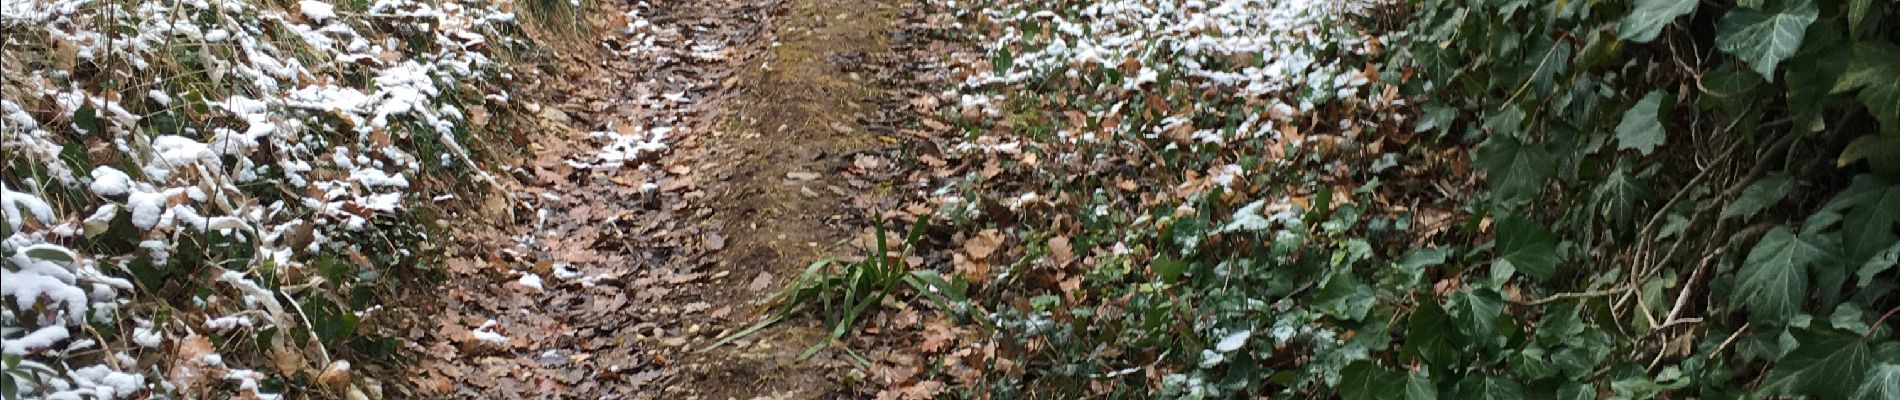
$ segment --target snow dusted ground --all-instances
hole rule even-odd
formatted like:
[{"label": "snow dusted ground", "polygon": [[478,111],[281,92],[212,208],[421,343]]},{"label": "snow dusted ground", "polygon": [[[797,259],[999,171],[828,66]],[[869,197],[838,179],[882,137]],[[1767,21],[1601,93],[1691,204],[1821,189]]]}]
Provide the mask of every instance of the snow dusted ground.
[{"label": "snow dusted ground", "polygon": [[[1249,140],[1281,141],[1283,129],[1322,104],[1348,101],[1369,103],[1376,109],[1404,103],[1391,93],[1371,93],[1372,71],[1337,61],[1342,54],[1365,55],[1403,37],[1404,31],[1369,36],[1347,28],[1342,19],[1380,5],[1380,1],[1248,0],[1184,1],[1124,0],[1071,4],[1047,1],[950,2],[941,0],[939,5],[964,12],[963,19],[979,18],[994,29],[976,40],[984,45],[981,59],[966,53],[959,62],[968,73],[957,88],[940,95],[964,121],[996,119],[1009,112],[1010,106],[1051,101],[1034,94],[1052,89],[1074,97],[1049,108],[1075,107],[1077,113],[1057,122],[1053,133],[1058,143],[1079,146],[1058,154],[1058,160],[1075,160],[1095,151],[1126,152],[1140,140],[1177,139],[1161,150],[1185,150],[1199,145],[1242,146]],[[1153,120],[1133,117],[1167,96],[1188,88],[1219,95]],[[1025,154],[1023,140],[1005,135],[987,135],[956,144],[957,152]],[[1223,164],[1206,171],[1214,183],[1227,188],[1242,172],[1237,164]],[[1240,110],[1242,120],[1233,125],[1197,123],[1194,118]],[[1337,120],[1340,130],[1376,121]],[[1026,193],[1008,205],[1045,197]],[[941,202],[964,203],[956,195],[945,195]],[[1404,118],[1382,113],[1378,118]],[[1283,138],[1300,143],[1300,136]],[[959,22],[954,30],[967,30]]]},{"label": "snow dusted ground", "polygon": [[[469,132],[485,123],[493,109],[515,106],[496,83],[514,79],[496,56],[526,48],[508,4],[482,0],[373,0],[363,3],[293,0],[286,7],[236,0],[132,1],[70,0],[4,0],[0,20],[5,37],[0,113],[0,151],[5,153],[0,209],[5,211],[2,329],[8,376],[29,399],[121,398],[168,394],[192,397],[231,390],[243,397],[270,398],[286,384],[261,382],[301,371],[349,371],[313,334],[313,314],[370,318],[376,310],[326,302],[335,312],[306,309],[312,298],[336,298],[311,262],[320,259],[361,260],[370,249],[350,238],[373,237],[377,221],[430,199],[417,193],[412,181],[428,170],[487,177],[471,165]],[[172,290],[166,307],[140,306],[139,299],[176,284],[194,290]],[[269,365],[259,357],[222,357],[219,352],[233,347],[269,355]],[[204,266],[172,262],[181,258],[212,264],[204,275],[190,275]]]},{"label": "snow dusted ground", "polygon": [[[1393,86],[1381,84],[1379,65],[1359,64],[1405,36],[1404,32],[1378,33],[1355,28],[1354,18],[1382,7],[1402,7],[1387,1],[1250,0],[1114,0],[1083,2],[1052,0],[936,0],[932,3],[960,14],[951,29],[980,45],[975,51],[953,57],[955,87],[921,104],[944,104],[940,117],[955,123],[943,144],[953,165],[982,165],[934,183],[928,196],[938,204],[936,221],[982,221],[1003,206],[1002,238],[1060,237],[1065,256],[1026,261],[1059,264],[1078,257],[1093,257],[1094,273],[1116,274],[1114,264],[1141,266],[1174,251],[1194,255],[1204,233],[1245,231],[1271,237],[1304,227],[1300,219],[1318,182],[1301,182],[1309,187],[1260,189],[1259,183],[1276,171],[1324,171],[1338,168],[1310,155],[1345,146],[1377,146],[1359,142],[1361,133],[1396,125],[1404,113],[1371,112],[1404,105]],[[1221,366],[1239,352],[1270,348],[1298,339],[1335,347],[1342,332],[1297,313],[1280,314],[1270,327],[1222,319],[1224,310],[1205,305],[1191,330],[1207,347],[1169,356],[1204,370]],[[1044,311],[1022,312],[1006,307],[991,315],[1003,332],[996,339],[1028,338],[1029,346],[1092,348],[1125,344],[1089,341],[1096,334],[1128,335],[1115,340],[1142,340],[1139,325],[1120,331],[1122,320],[1095,320],[1090,332],[1069,331],[1072,322]],[[1085,292],[1136,296],[1150,289],[1116,287],[1119,277],[1093,282],[1094,275],[1053,273],[1060,290],[1006,284],[989,290],[1030,298],[1040,295],[1067,299]],[[1163,397],[1232,396],[1197,369],[1149,377],[1162,382]],[[986,264],[985,257],[956,255],[955,266],[969,282],[1007,281],[1015,268]],[[1137,362],[1108,356],[1082,363],[1107,369],[1097,379],[1156,372]],[[1315,349],[1314,371],[1333,371],[1357,355]],[[1071,250],[1070,235],[1092,239]],[[1196,204],[1223,204],[1200,211]]]}]

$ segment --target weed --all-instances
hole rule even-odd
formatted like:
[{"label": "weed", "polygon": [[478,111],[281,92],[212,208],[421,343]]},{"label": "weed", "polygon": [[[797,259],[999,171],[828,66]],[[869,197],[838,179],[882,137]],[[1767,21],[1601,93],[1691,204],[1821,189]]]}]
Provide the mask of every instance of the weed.
[{"label": "weed", "polygon": [[[759,322],[719,339],[700,351],[710,350],[755,333],[802,311],[816,313],[829,329],[825,338],[800,354],[799,359],[807,359],[844,337],[866,311],[882,302],[902,283],[918,288],[951,287],[932,271],[910,271],[903,260],[904,255],[912,251],[927,225],[928,218],[920,218],[914,223],[903,241],[903,248],[894,253],[890,252],[883,228],[883,218],[873,221],[877,232],[875,251],[858,261],[829,258],[818,260],[807,266],[791,284],[774,294],[768,306],[777,309]],[[868,361],[851,354],[858,363],[868,365]]]}]

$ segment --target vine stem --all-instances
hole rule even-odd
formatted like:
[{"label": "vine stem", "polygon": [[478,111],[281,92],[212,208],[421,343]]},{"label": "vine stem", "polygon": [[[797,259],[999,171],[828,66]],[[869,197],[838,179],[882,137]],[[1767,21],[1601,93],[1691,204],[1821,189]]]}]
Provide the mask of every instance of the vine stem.
[{"label": "vine stem", "polygon": [[1864,341],[1870,338],[1872,334],[1878,330],[1885,322],[1889,318],[1893,316],[1898,312],[1900,312],[1900,306],[1896,306],[1888,311],[1872,325],[1870,327],[1867,332],[1864,333],[1862,339]]},{"label": "vine stem", "polygon": [[1530,301],[1514,300],[1508,300],[1516,304],[1528,306],[1535,306],[1568,299],[1586,298],[1617,294],[1632,291],[1634,288],[1628,285],[1624,285],[1616,288],[1583,292],[1578,292],[1562,293],[1543,298]]}]

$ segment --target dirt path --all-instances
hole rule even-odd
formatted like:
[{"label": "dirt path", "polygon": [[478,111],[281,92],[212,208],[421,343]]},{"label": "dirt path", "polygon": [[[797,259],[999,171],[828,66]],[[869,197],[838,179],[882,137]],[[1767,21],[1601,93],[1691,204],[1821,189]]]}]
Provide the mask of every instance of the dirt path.
[{"label": "dirt path", "polygon": [[841,250],[855,231],[846,182],[836,177],[850,154],[878,143],[861,125],[880,106],[878,84],[852,70],[868,55],[885,52],[897,7],[885,3],[833,0],[711,0],[643,5],[605,4],[594,18],[600,49],[590,57],[578,55],[550,70],[570,75],[547,89],[562,95],[536,116],[544,129],[500,146],[522,146],[530,156],[502,169],[498,191],[478,205],[482,212],[449,216],[447,283],[412,307],[422,312],[406,324],[418,366],[409,397],[518,398],[812,399],[845,397],[832,383],[837,362],[827,353],[805,363],[794,358],[820,336],[815,322],[793,320],[712,351],[697,352],[718,337],[756,321],[763,301],[813,259]]},{"label": "dirt path", "polygon": [[[731,238],[732,246],[718,254],[718,269],[743,278],[710,290],[716,305],[763,311],[754,306],[770,292],[788,284],[807,262],[842,252],[856,227],[850,225],[846,182],[839,178],[852,153],[868,148],[874,141],[859,120],[878,105],[872,101],[885,93],[864,75],[849,71],[867,55],[885,52],[896,7],[876,1],[793,0],[773,25],[772,40],[775,47],[741,75],[740,96],[727,107],[732,112],[710,142],[712,171],[726,184],[714,189],[715,217]],[[826,362],[798,362],[797,355],[824,335],[824,327],[793,321],[712,351],[697,359],[696,381],[709,399],[770,397],[779,398],[820,398],[829,393]],[[747,318],[725,328],[738,329],[754,318]]]}]

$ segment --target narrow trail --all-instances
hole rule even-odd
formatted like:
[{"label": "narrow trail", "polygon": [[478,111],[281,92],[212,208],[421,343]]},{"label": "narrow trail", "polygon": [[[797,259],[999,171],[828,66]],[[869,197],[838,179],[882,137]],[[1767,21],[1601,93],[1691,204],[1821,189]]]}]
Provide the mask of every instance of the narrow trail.
[{"label": "narrow trail", "polygon": [[792,320],[712,351],[697,352],[717,338],[756,321],[765,300],[812,260],[845,249],[854,232],[847,183],[834,176],[850,162],[847,156],[878,144],[861,124],[884,103],[878,81],[852,71],[869,55],[885,53],[898,7],[884,2],[825,0],[714,0],[657,4],[601,4],[602,12],[589,18],[600,37],[591,55],[574,55],[550,72],[569,75],[546,90],[562,95],[534,116],[544,128],[502,145],[522,146],[530,156],[500,168],[501,182],[476,213],[449,216],[447,282],[409,307],[423,312],[408,324],[419,369],[410,381],[426,397],[482,398],[807,399],[840,397],[829,354],[804,362],[795,357],[822,335],[816,322]]},{"label": "narrow trail", "polygon": [[[731,238],[732,246],[717,254],[717,269],[741,278],[709,288],[715,307],[754,310],[769,292],[789,284],[807,262],[842,251],[856,228],[848,226],[847,185],[836,173],[851,161],[846,156],[870,146],[874,140],[857,119],[877,106],[873,98],[884,93],[868,78],[848,69],[868,55],[888,51],[887,35],[897,8],[881,1],[792,0],[772,25],[772,49],[740,74],[739,97],[726,107],[731,110],[710,141],[709,169],[725,184],[713,189],[715,220]],[[694,360],[698,386],[710,399],[770,397],[779,398],[819,398],[831,391],[822,363],[796,360],[805,347],[823,338],[824,326],[788,323],[715,349]],[[749,315],[726,328],[737,329],[754,319]]]}]

